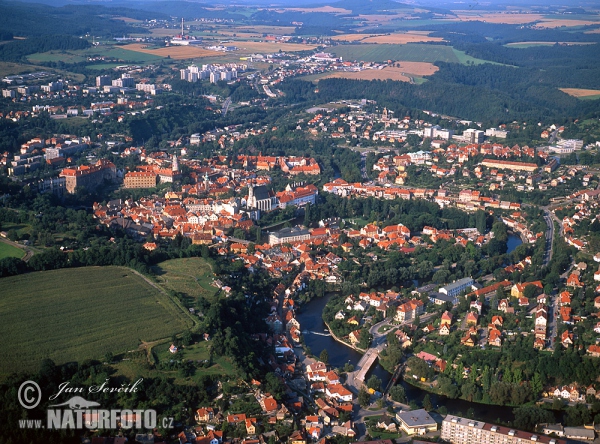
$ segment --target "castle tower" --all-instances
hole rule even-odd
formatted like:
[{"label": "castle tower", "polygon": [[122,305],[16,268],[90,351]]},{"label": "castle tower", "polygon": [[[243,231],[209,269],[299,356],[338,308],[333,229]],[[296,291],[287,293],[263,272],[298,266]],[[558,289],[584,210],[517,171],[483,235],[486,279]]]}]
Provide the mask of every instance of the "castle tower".
[{"label": "castle tower", "polygon": [[204,187],[207,192],[209,189],[209,179],[208,174],[209,173],[205,172],[204,179]]},{"label": "castle tower", "polygon": [[172,170],[174,172],[179,172],[179,166],[177,156],[176,154],[173,155]]}]

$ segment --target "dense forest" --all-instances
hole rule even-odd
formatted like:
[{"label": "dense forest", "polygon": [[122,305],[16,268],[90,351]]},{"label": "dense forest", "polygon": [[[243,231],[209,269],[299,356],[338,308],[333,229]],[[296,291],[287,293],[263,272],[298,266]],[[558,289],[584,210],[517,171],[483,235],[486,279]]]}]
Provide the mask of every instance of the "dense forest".
[{"label": "dense forest", "polygon": [[[123,7],[117,8],[110,8],[94,5],[69,5],[58,8],[52,6],[33,3],[24,3],[0,1],[0,27],[3,33],[11,33],[16,36],[27,37],[44,35],[49,36],[59,33],[74,36],[90,35],[99,36],[121,36],[132,32],[132,27],[121,20],[115,20],[111,17],[124,16],[140,20],[149,19],[169,19],[169,16],[156,13],[150,14],[146,12]],[[136,28],[135,32],[140,33],[147,32],[142,28]]]},{"label": "dense forest", "polygon": [[[600,114],[600,104],[595,101],[580,101],[561,92],[552,86],[527,81],[527,75],[523,72],[519,72],[521,81],[512,84],[514,68],[485,65],[470,67],[440,63],[440,70],[425,83],[420,85],[391,81],[365,81],[342,79],[324,79],[319,82],[317,95],[303,85],[297,85],[298,79],[282,83],[280,88],[288,95],[288,100],[297,101],[301,100],[326,102],[333,101],[366,98],[376,100],[379,105],[395,109],[398,105],[410,108],[428,110],[456,117],[481,121],[488,125],[495,125],[509,121],[543,121],[564,122],[571,116],[591,116]],[[536,80],[537,75],[531,77]]]},{"label": "dense forest", "polygon": [[87,40],[66,35],[51,35],[42,37],[34,37],[24,40],[16,40],[0,46],[0,61],[11,61],[15,62],[24,61],[23,58],[27,55],[39,52],[44,52],[54,50],[76,50],[85,49],[91,47],[91,43]]}]

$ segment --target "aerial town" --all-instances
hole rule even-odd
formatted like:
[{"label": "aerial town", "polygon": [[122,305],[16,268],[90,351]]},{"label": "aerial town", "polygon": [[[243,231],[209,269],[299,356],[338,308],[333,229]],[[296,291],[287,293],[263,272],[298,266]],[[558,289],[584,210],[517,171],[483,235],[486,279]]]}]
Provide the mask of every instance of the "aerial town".
[{"label": "aerial town", "polygon": [[[600,15],[591,7],[547,11],[531,5],[527,12],[481,11],[489,23],[460,10],[395,10],[394,1],[380,0],[373,11],[353,6],[292,9],[178,5],[196,12],[139,8],[89,6],[107,32],[56,34],[58,42],[45,43],[45,32],[0,31],[1,102],[0,117],[0,334],[7,342],[0,367],[1,414],[8,420],[7,442],[270,444],[531,443],[600,442],[600,115],[597,59],[592,61]],[[37,5],[33,14],[42,26],[49,8],[60,8],[76,24],[79,8]],[[83,427],[53,419],[57,408],[73,409]],[[535,51],[550,64],[548,76],[533,80]],[[561,63],[574,62],[585,73],[567,85]],[[37,385],[39,404],[27,405],[27,383]],[[21,21],[25,11],[18,1],[3,7]],[[135,426],[147,412],[159,416],[150,427]],[[565,14],[577,14],[578,27],[564,29]],[[530,73],[527,81],[513,74],[514,65]],[[488,23],[495,33],[490,38],[479,24]],[[391,7],[398,20],[383,19]],[[543,37],[556,44],[537,46]],[[353,18],[352,30],[340,17]],[[556,27],[546,25],[555,13]]]}]

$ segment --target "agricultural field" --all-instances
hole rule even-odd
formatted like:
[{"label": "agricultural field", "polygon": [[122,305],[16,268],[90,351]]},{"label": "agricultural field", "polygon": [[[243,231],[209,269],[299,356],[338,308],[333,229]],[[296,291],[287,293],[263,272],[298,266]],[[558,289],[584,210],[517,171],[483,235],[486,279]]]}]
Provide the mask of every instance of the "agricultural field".
[{"label": "agricultural field", "polygon": [[25,254],[23,250],[7,243],[0,241],[0,259],[11,257],[18,258],[22,258]]},{"label": "agricultural field", "polygon": [[488,23],[503,24],[524,24],[540,21],[545,17],[540,14],[516,13],[508,13],[494,12],[490,13],[470,11],[456,11],[457,17],[455,21],[484,21]]},{"label": "agricultural field", "polygon": [[600,90],[587,89],[571,88],[560,88],[560,90],[571,96],[581,99],[596,99],[600,98]]},{"label": "agricultural field", "polygon": [[357,72],[333,72],[311,76],[303,77],[302,80],[316,81],[327,78],[340,78],[360,80],[388,80],[409,82],[414,81],[414,77],[420,77],[434,74],[439,68],[430,63],[416,62],[401,62],[396,64],[401,66],[387,67],[381,70],[375,69],[370,69]]},{"label": "agricultural field", "polygon": [[214,277],[213,273],[210,266],[204,259],[196,257],[190,258],[172,259],[160,263],[153,267],[153,271],[157,276],[158,282],[165,288],[181,293],[186,297],[196,299],[199,297],[204,297],[210,301],[216,294],[217,288],[211,285]]},{"label": "agricultural field", "polygon": [[86,61],[90,57],[100,57],[113,58],[124,62],[137,63],[153,62],[167,56],[162,56],[142,51],[134,51],[126,50],[124,46],[110,45],[106,45],[82,50],[58,51],[51,51],[43,53],[30,54],[27,58],[32,63],[54,62],[61,61],[68,63],[78,63]]},{"label": "agricultural field", "polygon": [[536,23],[536,28],[549,28],[572,27],[578,27],[592,25],[596,25],[600,23],[600,16],[594,16],[590,17],[588,16],[579,18],[573,17],[565,18],[562,16],[548,16],[543,18],[540,22]]},{"label": "agricultural field", "polygon": [[364,34],[346,34],[333,37],[332,40],[367,43],[386,44],[405,44],[410,43],[429,42],[431,41],[440,42],[444,40],[439,37],[432,37],[428,36],[429,32],[409,31],[411,32],[384,34],[380,35]]},{"label": "agricultural field", "polygon": [[138,349],[141,343],[168,338],[192,326],[192,320],[163,293],[148,283],[130,268],[112,266],[54,270],[3,278],[3,284],[0,288],[0,335],[3,339],[3,358],[0,362],[0,375],[6,375],[14,371],[36,371],[42,359],[51,358],[58,364],[91,358],[102,359],[107,352],[115,354]]},{"label": "agricultural field", "polygon": [[304,51],[316,49],[317,45],[302,44],[296,43],[270,42],[260,42],[238,41],[232,42],[241,50],[236,53],[241,53],[250,54],[258,52],[263,53],[275,53],[279,51],[287,52]]},{"label": "agricultural field", "polygon": [[512,42],[514,43],[509,43],[503,46],[521,49],[532,47],[543,46],[554,46],[555,44],[564,45],[586,45],[595,44],[595,42]]},{"label": "agricultural field", "polygon": [[[347,9],[330,6],[321,6],[323,7],[307,8],[285,8],[284,11],[295,11],[305,13],[322,13],[345,14],[350,14],[353,12]],[[278,11],[280,10],[275,10]]]},{"label": "agricultural field", "polygon": [[487,63],[486,61],[477,59],[467,56],[461,51],[456,50],[450,46],[433,45],[423,44],[407,44],[403,45],[395,44],[359,44],[357,45],[343,45],[330,48],[330,51],[338,57],[348,61],[383,62],[390,60],[408,62],[420,62],[433,63],[439,61],[454,63]]},{"label": "agricultural field", "polygon": [[150,48],[145,44],[136,43],[123,46],[122,49],[127,52],[149,56],[153,56],[156,58],[164,58],[169,57],[172,59],[178,60],[207,57],[215,57],[223,53],[207,50],[201,47],[185,46],[174,46],[158,48]]}]

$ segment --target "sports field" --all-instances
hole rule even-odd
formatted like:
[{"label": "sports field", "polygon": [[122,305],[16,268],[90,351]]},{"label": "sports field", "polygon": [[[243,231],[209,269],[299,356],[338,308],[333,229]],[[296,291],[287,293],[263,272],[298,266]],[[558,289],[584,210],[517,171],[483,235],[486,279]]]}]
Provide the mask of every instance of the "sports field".
[{"label": "sports field", "polygon": [[36,371],[44,358],[53,359],[57,364],[91,358],[102,359],[107,352],[115,354],[137,349],[140,343],[169,337],[191,326],[191,319],[165,295],[149,284],[132,270],[124,267],[84,267],[31,273],[2,279],[0,290],[0,336],[2,340],[2,358],[0,362],[0,376],[15,371]]},{"label": "sports field", "polygon": [[22,258],[24,255],[24,251],[19,248],[15,247],[4,242],[0,242],[0,259],[3,259],[9,257]]}]

